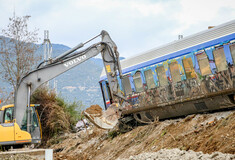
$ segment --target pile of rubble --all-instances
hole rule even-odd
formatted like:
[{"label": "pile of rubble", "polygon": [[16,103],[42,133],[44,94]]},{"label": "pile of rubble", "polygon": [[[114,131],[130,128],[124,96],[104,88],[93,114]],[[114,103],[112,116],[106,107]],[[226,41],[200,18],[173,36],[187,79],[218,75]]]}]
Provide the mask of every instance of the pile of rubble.
[{"label": "pile of rubble", "polygon": [[[50,147],[54,149],[54,159],[68,159],[97,160],[101,159],[105,160],[124,159],[141,159],[167,159],[171,160],[180,159],[234,159],[235,149],[235,111],[228,111],[224,112],[220,112],[207,114],[190,115],[185,118],[174,119],[157,122],[152,124],[138,127],[127,133],[120,133],[114,130],[110,131],[98,129],[94,126],[73,134],[67,134],[56,139],[56,143]],[[168,155],[171,157],[163,157]]]}]

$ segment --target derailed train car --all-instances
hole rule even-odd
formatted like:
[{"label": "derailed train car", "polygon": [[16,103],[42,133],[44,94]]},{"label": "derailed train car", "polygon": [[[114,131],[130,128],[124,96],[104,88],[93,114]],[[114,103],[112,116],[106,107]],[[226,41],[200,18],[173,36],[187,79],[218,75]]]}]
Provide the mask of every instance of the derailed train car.
[{"label": "derailed train car", "polygon": [[[157,116],[160,119],[175,117],[191,114],[228,108],[233,108],[235,105],[235,70],[234,66],[235,62],[235,20],[229,22],[173,42],[151,50],[133,57],[121,61],[121,65],[124,76],[122,79],[119,78],[120,91],[126,98],[130,105],[122,109],[122,114],[128,116],[134,117],[137,121],[145,123],[152,122]],[[106,110],[112,102],[109,92],[109,85],[106,79],[105,72],[103,71],[100,79],[100,83]]]}]

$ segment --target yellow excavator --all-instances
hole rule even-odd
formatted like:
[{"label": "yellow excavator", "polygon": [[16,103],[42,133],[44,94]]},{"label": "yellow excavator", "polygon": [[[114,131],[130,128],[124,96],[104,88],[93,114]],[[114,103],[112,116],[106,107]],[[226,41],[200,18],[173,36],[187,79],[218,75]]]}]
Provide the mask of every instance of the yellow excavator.
[{"label": "yellow excavator", "polygon": [[[81,43],[57,57],[41,63],[39,65],[36,69],[32,71],[22,78],[20,82],[17,86],[14,97],[14,104],[9,105],[5,105],[0,108],[0,146],[10,146],[22,144],[36,144],[41,142],[42,134],[41,126],[39,117],[36,110],[37,105],[30,104],[30,97],[33,92],[40,86],[46,82],[67,71],[87,60],[101,53],[101,54],[110,86],[110,90],[113,100],[119,98],[123,98],[118,91],[119,86],[118,82],[117,75],[122,75],[119,58],[119,53],[118,53],[116,44],[112,40],[109,35],[106,31],[102,31],[100,34],[89,40],[84,43]],[[113,122],[111,119],[106,121],[104,116],[101,118],[94,118],[85,113],[89,118],[102,128],[111,128],[118,122],[116,117]],[[83,47],[83,46],[101,35],[102,40],[101,41],[90,46],[85,49],[77,51],[78,49]],[[112,110],[110,114],[113,114]]]},{"label": "yellow excavator", "polygon": [[12,104],[10,105],[6,105],[0,108],[0,118],[1,116],[0,123],[0,144],[3,145],[8,145],[23,144],[36,143],[40,143],[41,141],[41,125],[40,123],[38,114],[35,108],[38,105],[31,104],[30,106],[32,113],[31,112],[32,117],[31,132],[38,131],[40,131],[37,133],[40,133],[36,139],[32,139],[30,132],[27,132],[27,119],[25,115],[22,120],[23,121],[21,129],[13,117],[14,113],[14,105]]}]

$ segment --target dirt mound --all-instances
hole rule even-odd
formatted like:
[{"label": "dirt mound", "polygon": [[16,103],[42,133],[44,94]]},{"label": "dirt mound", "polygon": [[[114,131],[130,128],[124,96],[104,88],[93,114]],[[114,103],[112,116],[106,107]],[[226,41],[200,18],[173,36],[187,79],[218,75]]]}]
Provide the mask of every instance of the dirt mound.
[{"label": "dirt mound", "polygon": [[129,158],[132,154],[132,156],[147,152],[156,152],[162,149],[177,148],[186,151],[192,150],[195,152],[201,152],[210,154],[217,151],[223,153],[235,154],[235,111],[228,111],[226,112],[221,112],[210,114],[191,115],[184,118],[171,120],[167,120],[149,125],[138,127],[129,132],[122,134],[116,131],[109,131],[109,132],[94,128],[90,130],[84,131],[71,135],[69,135],[65,138],[59,138],[58,144],[51,146],[57,153],[57,157],[63,158],[64,155],[68,159],[98,159],[111,160],[119,158]]},{"label": "dirt mound", "polygon": [[93,114],[102,115],[102,108],[98,105],[92,105],[84,111],[88,112],[86,113]]}]

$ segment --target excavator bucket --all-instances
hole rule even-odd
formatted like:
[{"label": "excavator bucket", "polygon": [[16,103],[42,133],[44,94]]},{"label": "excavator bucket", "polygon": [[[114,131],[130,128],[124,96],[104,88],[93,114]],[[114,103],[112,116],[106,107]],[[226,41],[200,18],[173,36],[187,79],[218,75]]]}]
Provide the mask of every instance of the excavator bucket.
[{"label": "excavator bucket", "polygon": [[111,129],[115,127],[118,122],[118,120],[120,116],[120,114],[116,105],[111,105],[106,111],[102,111],[102,108],[98,105],[92,105],[92,106],[88,108],[84,111],[83,112],[84,116],[91,122],[96,126],[99,128],[106,129]]}]

